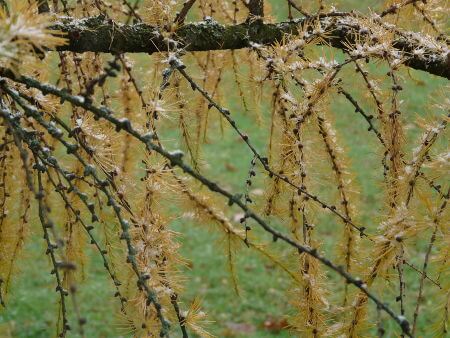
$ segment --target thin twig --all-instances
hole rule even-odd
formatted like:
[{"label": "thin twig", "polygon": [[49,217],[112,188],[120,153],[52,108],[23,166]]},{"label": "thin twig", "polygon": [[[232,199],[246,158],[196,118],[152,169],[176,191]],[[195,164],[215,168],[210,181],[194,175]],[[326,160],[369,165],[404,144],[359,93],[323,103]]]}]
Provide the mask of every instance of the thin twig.
[{"label": "thin twig", "polygon": [[189,11],[192,7],[195,4],[196,0],[187,0],[184,4],[181,10],[176,16],[174,23],[181,25],[183,24]]},{"label": "thin twig", "polygon": [[396,14],[400,9],[410,4],[414,4],[419,1],[424,1],[422,0],[407,0],[402,3],[396,3],[387,8],[381,13],[378,15],[381,17],[392,14]]},{"label": "thin twig", "polygon": [[[423,292],[424,282],[429,261],[431,254],[432,249],[436,240],[436,236],[439,226],[440,217],[447,205],[447,200],[444,200],[436,214],[433,220],[434,226],[433,232],[429,242],[424,260],[420,282],[416,305],[413,317],[412,334],[414,336],[417,326],[417,321],[419,314],[420,308],[420,304],[422,300],[423,296]],[[450,188],[447,192],[450,193]]]},{"label": "thin twig", "polygon": [[287,0],[288,4],[298,11],[299,12],[306,17],[310,17],[310,14],[303,9],[302,7],[292,0]]}]

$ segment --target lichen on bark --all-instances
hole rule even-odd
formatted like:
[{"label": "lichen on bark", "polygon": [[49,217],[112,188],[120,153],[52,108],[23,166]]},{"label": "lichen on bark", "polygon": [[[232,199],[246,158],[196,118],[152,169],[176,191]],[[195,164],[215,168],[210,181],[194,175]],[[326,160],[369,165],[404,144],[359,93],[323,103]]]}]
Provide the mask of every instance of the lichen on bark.
[{"label": "lichen on bark", "polygon": [[[61,17],[50,29],[64,33],[68,40],[68,45],[57,47],[61,51],[86,52],[127,53],[154,53],[182,47],[186,51],[204,51],[249,48],[251,42],[266,45],[270,45],[281,41],[286,34],[297,35],[302,26],[309,25],[312,30],[318,25],[306,18],[277,23],[265,23],[261,20],[250,20],[236,25],[223,25],[210,18],[197,22],[185,24],[172,33],[172,40],[164,36],[157,27],[141,23],[128,25],[115,22],[103,16],[97,16],[80,19],[76,19],[68,17]],[[412,35],[405,33],[396,38],[392,44],[404,57],[404,64],[412,68],[450,79],[450,56],[448,52],[428,48]],[[364,36],[354,17],[321,17],[320,26],[327,32],[322,37],[325,43],[345,51]],[[425,57],[415,56],[414,51],[421,48],[426,50]]]}]

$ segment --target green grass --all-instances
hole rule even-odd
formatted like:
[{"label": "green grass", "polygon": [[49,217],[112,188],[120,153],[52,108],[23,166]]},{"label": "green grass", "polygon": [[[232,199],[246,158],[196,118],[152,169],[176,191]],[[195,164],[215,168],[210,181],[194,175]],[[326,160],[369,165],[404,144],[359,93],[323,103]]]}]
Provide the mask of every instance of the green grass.
[{"label": "green grass", "polygon": [[[220,337],[289,337],[289,332],[272,333],[264,329],[263,322],[270,317],[281,319],[289,309],[285,291],[289,286],[289,279],[269,262],[244,247],[237,253],[237,268],[242,297],[237,297],[231,284],[223,243],[211,226],[200,226],[189,220],[177,220],[171,226],[180,233],[181,253],[193,263],[185,272],[187,279],[186,292],[181,296],[185,304],[190,302],[196,295],[201,297],[204,310],[214,322],[210,327],[210,331]],[[11,288],[7,309],[0,312],[0,337],[50,337],[54,335],[58,296],[54,291],[53,277],[49,274],[50,266],[46,260],[33,258],[43,256],[44,248],[40,233],[36,231],[31,237],[26,249],[27,254],[18,263],[20,272]],[[352,136],[342,138],[351,160],[353,172],[357,173],[357,181],[362,190],[361,205],[373,207],[361,211],[363,222],[376,216],[382,203],[378,184],[380,177],[379,155],[375,136],[366,131],[366,122],[341,98],[332,104],[337,128],[342,135]],[[127,336],[126,332],[121,332],[115,323],[117,305],[111,296],[114,292],[99,259],[90,252],[91,263],[86,274],[88,278],[80,286],[79,294],[82,314],[88,319],[86,330],[87,337],[114,337]],[[206,162],[213,163],[207,171],[208,176],[227,184],[233,191],[242,191],[249,166],[251,155],[228,127],[221,141],[205,145],[203,156]],[[413,125],[406,138],[413,141],[417,136],[417,128],[413,128],[417,115],[430,116],[429,97],[443,86],[444,81],[412,71],[413,77],[422,80],[418,83],[406,80],[406,87],[403,93],[405,118]],[[241,129],[248,133],[256,147],[263,153],[266,149],[268,125],[257,126],[252,118],[243,114],[234,88],[230,88],[231,95],[227,104]],[[338,225],[335,219],[327,217],[323,221],[330,221],[331,226],[318,230],[323,239],[323,247],[326,252],[333,252],[334,238],[332,227]],[[358,8],[362,10],[378,2],[346,1],[344,8]],[[385,329],[391,332],[396,325],[386,319]],[[426,327],[430,317],[424,316],[419,324],[421,328]],[[226,169],[223,163],[228,163],[236,168],[235,173]],[[408,271],[406,276],[408,280],[418,279],[413,273]],[[329,277],[336,280],[338,287],[340,279],[334,274],[328,273]],[[285,8],[281,7],[278,13],[283,18]],[[414,295],[418,285],[414,285],[410,293]],[[237,324],[243,325],[240,330],[245,330],[239,335]],[[219,135],[219,127],[215,126],[215,135]],[[412,262],[419,264],[420,256]],[[238,211],[234,208],[230,215]],[[371,224],[373,230],[377,224]],[[268,93],[266,101],[270,98]]]}]

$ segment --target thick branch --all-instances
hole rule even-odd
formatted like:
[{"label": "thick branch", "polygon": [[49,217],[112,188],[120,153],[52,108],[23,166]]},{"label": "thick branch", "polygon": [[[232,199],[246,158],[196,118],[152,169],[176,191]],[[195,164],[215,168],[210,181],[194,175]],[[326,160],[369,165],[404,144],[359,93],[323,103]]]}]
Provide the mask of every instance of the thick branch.
[{"label": "thick branch", "polygon": [[[69,44],[61,47],[57,50],[79,52],[94,52],[129,53],[141,52],[152,53],[181,47],[188,51],[203,51],[248,48],[251,42],[266,45],[281,42],[284,35],[289,34],[298,35],[299,28],[308,24],[307,19],[299,19],[292,21],[272,24],[259,21],[249,22],[233,25],[223,25],[211,20],[187,24],[179,28],[174,34],[174,40],[169,42],[158,32],[157,28],[141,23],[130,25],[118,24],[102,16],[79,19],[63,18],[50,28],[67,33]],[[406,66],[450,79],[450,55],[447,47],[444,43],[429,43],[429,37],[425,38],[416,33],[401,33],[393,43],[393,47],[398,50]],[[321,18],[321,25],[326,34],[321,35],[324,41],[332,46],[346,51],[353,46],[364,34],[369,34],[364,27],[359,26],[358,21],[345,13],[335,13],[331,16],[325,16]]]}]

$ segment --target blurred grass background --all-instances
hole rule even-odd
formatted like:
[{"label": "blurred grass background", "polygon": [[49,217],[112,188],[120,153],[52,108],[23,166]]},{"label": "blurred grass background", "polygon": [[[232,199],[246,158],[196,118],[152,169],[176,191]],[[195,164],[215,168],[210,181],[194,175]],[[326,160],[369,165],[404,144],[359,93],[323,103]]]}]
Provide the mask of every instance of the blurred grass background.
[{"label": "blurred grass background", "polygon": [[[214,231],[209,231],[207,227],[198,225],[185,217],[173,222],[172,228],[180,233],[181,254],[191,261],[191,267],[184,272],[187,278],[186,290],[181,299],[187,304],[198,294],[202,300],[202,306],[214,323],[209,326],[210,332],[219,337],[288,337],[290,332],[274,330],[289,308],[285,291],[289,286],[289,279],[269,262],[251,251],[244,248],[237,253],[237,269],[242,293],[240,298],[235,295],[230,281],[226,258],[219,238]],[[16,276],[8,301],[7,310],[0,313],[0,337],[54,337],[58,298],[54,292],[54,279],[49,273],[50,267],[45,260],[33,258],[45,252],[40,233],[36,231],[29,240],[20,263],[20,276]],[[375,136],[367,132],[367,124],[346,101],[338,97],[332,108],[335,115],[336,127],[340,133],[349,156],[361,190],[361,205],[371,207],[360,211],[362,223],[377,216],[382,202],[378,194],[381,175],[380,159]],[[82,314],[89,319],[86,328],[86,337],[129,337],[117,324],[117,301],[111,296],[114,291],[99,259],[93,253],[87,272],[88,279],[81,285],[79,294]],[[207,163],[214,163],[207,170],[208,176],[227,184],[233,191],[243,191],[250,163],[252,157],[231,129],[226,129],[220,142],[214,142],[203,147],[203,157]],[[409,81],[406,75],[404,95],[403,118],[408,121],[407,140],[412,141],[417,137],[417,127],[415,123],[417,116],[430,116],[430,97],[446,84],[444,80],[411,70]],[[221,87],[227,89],[227,103],[241,129],[248,133],[256,147],[263,152],[266,148],[268,128],[256,125],[252,116],[244,115],[233,80],[234,76],[229,70]],[[379,9],[381,1],[368,1],[349,0],[341,1],[337,9],[367,12],[367,8]],[[330,217],[329,225],[318,229],[325,252],[332,252],[334,245],[333,229],[338,223]],[[286,18],[287,9],[284,0],[272,0],[273,14],[281,19]],[[384,324],[388,338],[395,324],[387,319]],[[419,328],[421,333],[430,320],[429,316],[422,316]],[[407,280],[417,280],[417,276],[406,268]],[[263,189],[262,183],[256,180],[253,189]],[[332,272],[327,277],[336,279],[338,286],[343,284]],[[418,285],[412,285],[410,290],[415,296]],[[422,259],[418,257],[411,262],[419,265]],[[266,94],[265,103],[270,101],[270,94]],[[271,117],[268,109],[264,117]],[[377,65],[369,65],[375,69]]]}]

